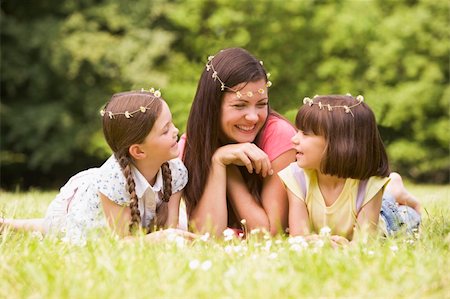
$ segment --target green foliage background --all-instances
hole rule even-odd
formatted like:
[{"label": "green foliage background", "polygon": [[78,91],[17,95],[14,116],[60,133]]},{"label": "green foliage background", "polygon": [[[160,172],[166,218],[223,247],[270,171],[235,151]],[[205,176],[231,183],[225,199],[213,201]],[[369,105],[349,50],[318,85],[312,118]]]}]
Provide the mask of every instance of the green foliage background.
[{"label": "green foliage background", "polygon": [[160,88],[172,111],[176,124],[183,133],[198,79],[208,56],[223,48],[237,46],[245,48],[264,61],[274,84],[270,91],[271,105],[292,120],[303,97],[316,94],[341,93],[363,94],[375,112],[387,147],[393,169],[415,181],[440,183],[449,182],[450,157],[449,110],[450,106],[449,69],[449,4],[445,1],[434,0],[412,1],[355,0],[351,1],[313,1],[301,0],[279,1],[225,0],[159,1],[137,0],[133,1],[93,0],[71,1],[17,1],[0,1],[1,57],[1,187],[58,187],[77,171],[101,164],[110,152],[102,136],[98,111],[113,93],[125,90],[155,87]]}]

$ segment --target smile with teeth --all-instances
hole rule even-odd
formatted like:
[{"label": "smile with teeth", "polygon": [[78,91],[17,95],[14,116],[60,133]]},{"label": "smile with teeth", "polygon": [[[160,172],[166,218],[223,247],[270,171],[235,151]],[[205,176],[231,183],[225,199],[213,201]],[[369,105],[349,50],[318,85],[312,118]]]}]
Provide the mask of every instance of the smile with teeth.
[{"label": "smile with teeth", "polygon": [[256,126],[254,125],[250,126],[236,125],[237,128],[243,131],[252,131]]}]

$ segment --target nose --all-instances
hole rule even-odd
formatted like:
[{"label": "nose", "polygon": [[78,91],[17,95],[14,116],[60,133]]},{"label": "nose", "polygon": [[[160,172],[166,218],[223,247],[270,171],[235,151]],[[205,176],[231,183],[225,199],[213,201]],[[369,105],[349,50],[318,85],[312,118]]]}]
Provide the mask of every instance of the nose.
[{"label": "nose", "polygon": [[245,114],[245,118],[246,120],[256,122],[259,118],[257,113],[254,109],[250,109],[246,115]]},{"label": "nose", "polygon": [[179,130],[174,124],[174,136],[178,136]]},{"label": "nose", "polygon": [[291,142],[295,145],[298,145],[300,141],[300,132],[298,132],[291,138]]}]

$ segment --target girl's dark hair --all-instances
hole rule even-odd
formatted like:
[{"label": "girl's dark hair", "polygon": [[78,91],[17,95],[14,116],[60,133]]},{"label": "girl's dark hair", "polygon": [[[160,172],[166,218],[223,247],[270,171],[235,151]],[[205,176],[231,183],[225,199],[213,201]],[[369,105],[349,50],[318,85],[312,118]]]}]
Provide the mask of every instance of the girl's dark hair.
[{"label": "girl's dark hair", "polygon": [[[346,112],[345,108],[339,107],[332,108],[332,112],[328,110],[327,105],[334,106],[351,106],[357,104],[358,100],[351,96],[335,95],[316,96],[313,100],[314,105],[304,104],[299,110],[296,116],[295,124],[298,129],[305,132],[312,132],[316,135],[324,136],[326,143],[326,147],[324,156],[321,162],[321,172],[343,178],[363,179],[367,179],[372,176],[388,177],[390,173],[387,154],[377,126],[375,117],[368,105],[362,102],[351,109],[351,113]],[[322,109],[318,106],[319,101],[324,106]]]},{"label": "girl's dark hair", "polygon": [[[218,80],[214,80],[209,72],[205,68],[200,78],[195,96],[191,108],[188,120],[186,133],[187,137],[183,156],[183,160],[191,176],[184,190],[184,197],[189,215],[197,204],[203,193],[211,165],[211,160],[214,153],[219,147],[224,145],[229,142],[220,139],[221,133],[220,121],[222,100],[225,93],[221,89],[221,85]],[[241,83],[248,82],[255,82],[263,79],[268,80],[266,72],[259,60],[242,48],[230,48],[221,51],[215,55],[211,62],[218,75],[227,87],[233,87]],[[252,175],[245,171],[241,172],[252,194],[258,197],[261,189],[262,181],[261,177],[257,175]]]},{"label": "girl's dark hair", "polygon": [[[135,182],[132,175],[131,168],[133,160],[129,153],[129,147],[134,144],[143,143],[145,138],[150,132],[162,109],[162,99],[149,92],[130,91],[116,94],[114,94],[106,105],[105,110],[113,113],[114,117],[110,117],[107,112],[103,117],[103,131],[105,139],[112,150],[116,158],[119,163],[127,183],[127,188],[130,195],[130,205],[131,215],[130,232],[135,229],[141,224],[141,216],[138,207],[138,199],[135,189]],[[161,165],[164,185],[163,190],[162,202],[157,210],[155,218],[146,229],[150,232],[155,226],[163,226],[167,217],[167,203],[172,193],[171,178],[171,172],[167,161]],[[115,113],[123,113],[126,111],[137,111],[129,118],[122,114]],[[146,107],[145,113],[138,111],[142,107]]]}]

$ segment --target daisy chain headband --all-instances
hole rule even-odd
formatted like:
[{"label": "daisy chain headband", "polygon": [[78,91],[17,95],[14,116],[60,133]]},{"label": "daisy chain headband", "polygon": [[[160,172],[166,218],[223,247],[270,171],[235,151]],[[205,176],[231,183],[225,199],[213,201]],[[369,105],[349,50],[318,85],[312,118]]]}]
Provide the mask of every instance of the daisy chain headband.
[{"label": "daisy chain headband", "polygon": [[[320,110],[325,109],[326,109],[331,112],[332,110],[336,108],[340,108],[344,109],[345,113],[351,114],[353,118],[355,116],[351,110],[351,109],[359,105],[364,101],[364,97],[361,95],[356,96],[357,103],[354,104],[349,106],[345,105],[338,105],[332,106],[329,104],[322,104],[320,101],[315,103],[311,98],[307,97],[306,96],[303,100],[303,104],[308,104],[311,108],[311,106],[316,105],[318,106]],[[317,95],[313,97],[313,99],[319,96]],[[351,94],[346,94],[347,96],[351,96]]]},{"label": "daisy chain headband", "polygon": [[[237,98],[239,99],[245,96],[249,97],[253,97],[254,93],[264,94],[265,90],[261,88],[256,91],[249,91],[244,94],[243,94],[238,90],[237,90],[225,85],[225,84],[220,78],[212,63],[214,56],[208,56],[208,61],[206,65],[206,71],[208,71],[212,70],[212,77],[214,81],[218,80],[220,82],[221,86],[221,91],[223,91],[226,89],[231,91],[235,93]],[[264,85],[268,88],[273,85],[271,81],[267,81],[268,82]],[[267,78],[269,78],[271,73],[267,73]],[[259,61],[260,64],[263,65],[263,61]]]},{"label": "daisy chain headband", "polygon": [[[149,108],[149,104],[145,106],[140,106],[139,109],[133,111],[117,112],[108,111],[104,109],[100,110],[100,114],[102,117],[106,114],[108,115],[110,119],[114,119],[116,115],[124,115],[127,119],[132,118],[135,113],[140,112],[145,113]],[[157,90],[156,91],[153,87],[148,90],[148,91],[143,88],[141,88],[140,92],[148,92],[153,93],[154,97],[159,98],[161,97],[161,93],[159,89]]]}]

